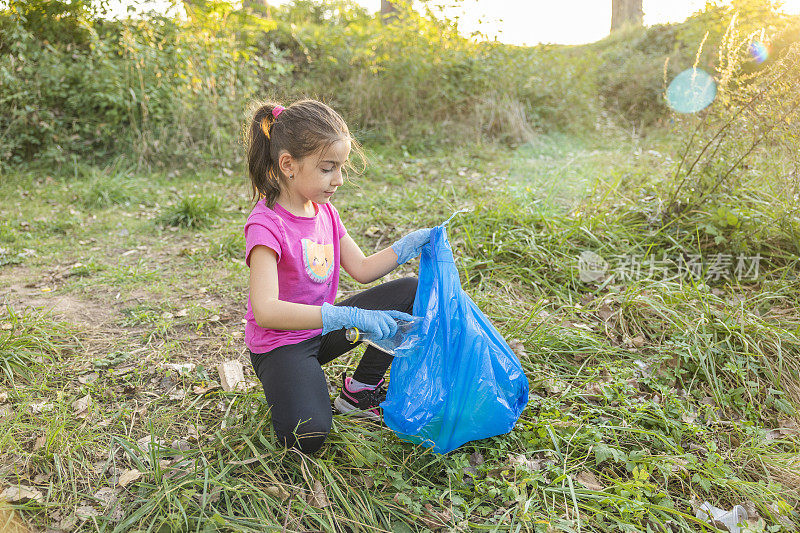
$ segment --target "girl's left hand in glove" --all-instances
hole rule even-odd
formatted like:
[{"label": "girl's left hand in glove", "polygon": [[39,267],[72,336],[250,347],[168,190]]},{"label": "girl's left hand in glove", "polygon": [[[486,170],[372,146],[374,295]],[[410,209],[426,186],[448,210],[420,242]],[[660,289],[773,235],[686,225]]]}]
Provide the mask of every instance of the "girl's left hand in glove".
[{"label": "girl's left hand in glove", "polygon": [[417,230],[406,235],[394,243],[391,247],[398,257],[397,264],[400,265],[420,255],[423,246],[429,242],[432,228],[425,228]]}]

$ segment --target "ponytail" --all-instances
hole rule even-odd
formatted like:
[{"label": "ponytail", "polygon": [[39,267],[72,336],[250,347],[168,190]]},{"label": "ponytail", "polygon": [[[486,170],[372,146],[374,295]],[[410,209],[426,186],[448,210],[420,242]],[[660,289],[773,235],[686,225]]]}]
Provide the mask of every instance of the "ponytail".
[{"label": "ponytail", "polygon": [[277,160],[272,158],[273,146],[271,131],[276,118],[273,112],[283,108],[274,102],[259,104],[255,110],[247,135],[247,154],[249,175],[251,182],[254,202],[264,198],[267,205],[272,207],[280,194],[281,176]]}]

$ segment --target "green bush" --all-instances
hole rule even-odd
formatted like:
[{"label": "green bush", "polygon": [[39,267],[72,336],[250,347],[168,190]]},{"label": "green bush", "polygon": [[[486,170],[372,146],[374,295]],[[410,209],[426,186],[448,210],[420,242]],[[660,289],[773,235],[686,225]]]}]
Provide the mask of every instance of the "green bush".
[{"label": "green bush", "polygon": [[243,19],[230,7],[208,6],[207,12],[197,8],[188,23],[151,13],[141,18],[116,21],[82,18],[79,27],[86,31],[71,39],[50,42],[24,17],[38,4],[49,6],[49,0],[39,0],[10,6],[0,16],[0,92],[0,162],[20,163],[34,159],[64,163],[74,154],[84,159],[103,159],[122,153],[129,154],[139,165],[157,162],[171,166],[187,160],[205,161],[229,157],[236,147],[242,114],[247,101],[290,70],[276,50],[270,58],[258,54],[258,50],[237,37],[255,28],[263,32],[271,27],[270,22],[253,17]]},{"label": "green bush", "polygon": [[477,43],[461,36],[454,21],[435,18],[431,12],[419,13],[402,4],[398,16],[387,23],[344,2],[331,2],[321,6],[307,2],[296,2],[274,12],[279,26],[265,37],[283,45],[293,57],[300,56],[295,75],[295,87],[282,95],[289,98],[308,93],[329,102],[368,139],[389,140],[398,139],[409,145],[428,145],[433,139],[478,142],[485,140],[526,141],[534,129],[579,129],[593,124],[593,102],[586,98],[591,81],[583,75],[589,58],[569,53],[568,47],[545,47],[527,48],[491,43]]},{"label": "green bush", "polygon": [[[583,132],[594,127],[606,114],[643,129],[670,117],[663,98],[665,81],[695,63],[712,71],[718,60],[718,48],[735,10],[741,34],[754,39],[776,36],[773,46],[778,54],[800,36],[800,24],[776,13],[772,0],[733,1],[733,7],[714,3],[684,23],[626,30],[587,47],[551,46],[521,47],[478,41],[461,36],[457,22],[413,9],[401,1],[398,16],[385,21],[349,0],[299,0],[277,8],[238,8],[226,0],[193,0],[186,3],[187,21],[150,13],[134,19],[105,20],[102,0],[12,0],[0,13],[0,165],[38,161],[62,164],[76,157],[90,165],[124,154],[138,166],[213,163],[243,152],[238,140],[248,102],[255,98],[273,97],[286,101],[308,96],[325,100],[340,112],[362,140],[397,141],[411,149],[444,142],[479,143],[488,140],[515,143],[529,140],[535,131]],[[766,26],[765,35],[753,33]],[[746,68],[762,68],[751,62]]]}]

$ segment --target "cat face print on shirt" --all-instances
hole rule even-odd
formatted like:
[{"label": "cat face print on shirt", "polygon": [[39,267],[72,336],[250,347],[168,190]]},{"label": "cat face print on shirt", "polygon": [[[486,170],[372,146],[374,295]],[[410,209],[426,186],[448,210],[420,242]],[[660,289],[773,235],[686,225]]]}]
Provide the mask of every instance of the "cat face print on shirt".
[{"label": "cat face print on shirt", "polygon": [[306,272],[313,281],[319,283],[325,282],[330,276],[332,272],[334,264],[334,249],[333,244],[319,244],[308,239],[302,239],[303,258]]}]

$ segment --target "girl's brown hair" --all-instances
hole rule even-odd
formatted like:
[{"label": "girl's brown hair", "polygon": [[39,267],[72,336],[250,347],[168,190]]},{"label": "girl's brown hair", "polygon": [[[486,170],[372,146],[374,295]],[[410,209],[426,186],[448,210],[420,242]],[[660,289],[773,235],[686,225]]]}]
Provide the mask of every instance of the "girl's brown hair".
[{"label": "girl's brown hair", "polygon": [[285,108],[275,117],[272,113],[279,104],[274,102],[256,103],[251,121],[246,131],[246,139],[249,174],[253,190],[253,198],[256,202],[261,198],[265,198],[266,205],[272,209],[281,191],[281,187],[285,182],[286,177],[282,174],[278,164],[279,155],[285,150],[297,161],[340,140],[350,140],[353,151],[363,158],[363,153],[357,142],[351,137],[348,127],[340,115],[324,103],[315,100],[307,99],[298,101]]}]

